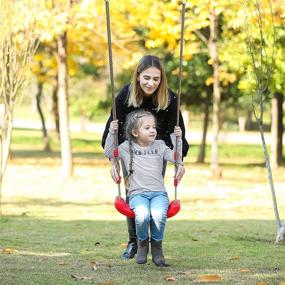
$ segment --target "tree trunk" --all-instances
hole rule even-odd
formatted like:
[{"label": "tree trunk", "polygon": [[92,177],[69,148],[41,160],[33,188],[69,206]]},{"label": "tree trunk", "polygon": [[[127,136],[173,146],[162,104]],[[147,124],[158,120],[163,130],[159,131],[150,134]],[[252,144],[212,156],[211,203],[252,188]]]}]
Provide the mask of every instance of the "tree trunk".
[{"label": "tree trunk", "polygon": [[[1,129],[0,144],[0,152],[1,150],[0,157],[0,164],[1,162],[0,168],[1,166],[0,173],[0,216],[2,216],[2,185],[3,179],[7,164],[8,158],[9,158],[10,148],[12,129],[13,113],[13,109],[6,105],[5,108],[4,113],[4,117],[2,121]],[[9,108],[8,112],[7,108]]]},{"label": "tree trunk", "polygon": [[218,19],[214,8],[212,6],[210,13],[210,28],[209,49],[209,53],[212,61],[213,71],[213,121],[212,134],[211,157],[211,168],[213,176],[218,178],[222,175],[218,160],[218,140],[220,125],[220,107],[221,97],[219,81],[219,62],[217,45],[218,31]]},{"label": "tree trunk", "polygon": [[36,98],[37,108],[40,118],[42,126],[43,137],[44,143],[44,151],[50,151],[50,148],[49,139],[46,127],[44,115],[41,108],[41,100],[42,96],[43,84],[42,82],[38,81],[38,91],[36,95]]},{"label": "tree trunk", "polygon": [[282,108],[283,102],[283,94],[279,93],[275,93],[272,99],[272,103],[271,114],[272,118],[271,125],[271,164],[273,168],[277,168],[280,164],[282,159],[282,154],[283,126],[283,112]]},{"label": "tree trunk", "polygon": [[[52,80],[52,111],[54,119],[55,129],[55,130],[58,140],[60,140],[60,124],[59,119],[58,100],[58,71],[57,71]],[[49,51],[51,58],[53,55],[56,59],[58,56],[58,44],[59,43],[55,42],[51,45],[51,49]],[[54,8],[54,4],[53,2],[53,6]]]},{"label": "tree trunk", "polygon": [[197,163],[203,163],[205,162],[206,146],[206,139],[208,127],[209,119],[209,110],[211,93],[209,88],[207,88],[206,91],[206,100],[204,106],[204,116],[203,125],[202,140],[200,146],[199,154],[197,159]]},{"label": "tree trunk", "polygon": [[67,54],[67,32],[65,32],[59,36],[58,41],[58,88],[59,110],[60,132],[61,149],[62,169],[62,174],[64,179],[69,178],[73,173],[73,164],[72,155],[70,134],[69,125],[69,115],[68,84],[68,77]]},{"label": "tree trunk", "polygon": [[60,139],[60,127],[59,118],[58,101],[58,74],[53,81],[52,94],[52,113],[54,118],[55,130],[56,134],[58,139]]},{"label": "tree trunk", "polygon": [[10,146],[12,129],[13,113],[13,109],[11,109],[7,106],[4,107],[10,109],[9,111],[5,111],[5,116],[2,123],[1,138],[1,159],[0,157],[1,163],[1,173],[4,173],[6,168],[7,163],[9,156]]}]

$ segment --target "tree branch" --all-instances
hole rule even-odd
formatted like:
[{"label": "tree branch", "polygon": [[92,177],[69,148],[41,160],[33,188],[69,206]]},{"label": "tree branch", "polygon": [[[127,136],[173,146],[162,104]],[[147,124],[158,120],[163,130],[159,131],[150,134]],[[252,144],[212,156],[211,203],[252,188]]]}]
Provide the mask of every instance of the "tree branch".
[{"label": "tree branch", "polygon": [[204,43],[207,45],[208,45],[208,39],[202,34],[203,33],[198,30],[195,30],[194,32],[199,39]]}]

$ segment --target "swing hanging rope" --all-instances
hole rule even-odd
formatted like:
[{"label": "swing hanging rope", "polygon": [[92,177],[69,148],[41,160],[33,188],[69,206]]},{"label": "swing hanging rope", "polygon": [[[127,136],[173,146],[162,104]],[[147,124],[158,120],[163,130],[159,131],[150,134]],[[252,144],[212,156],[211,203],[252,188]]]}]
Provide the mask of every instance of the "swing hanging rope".
[{"label": "swing hanging rope", "polygon": [[[180,38],[180,46],[179,65],[179,69],[178,80],[179,80],[178,84],[177,105],[177,109],[176,126],[179,126],[180,108],[180,104],[182,80],[182,69],[183,57],[184,37],[184,32],[185,14],[186,4],[183,0],[182,2],[181,21],[181,26],[180,33],[181,31]],[[176,178],[178,167],[178,158],[179,160],[178,154],[179,156],[178,149],[178,139],[176,136],[175,156],[174,158],[175,162],[175,176],[174,180],[175,194],[175,200],[177,200],[177,193],[178,179]]]},{"label": "swing hanging rope", "polygon": [[[112,103],[112,118],[113,120],[117,120],[116,110],[114,86],[113,62],[112,49],[111,42],[112,44],[111,36],[110,19],[109,0],[105,0],[106,11],[107,33],[108,45],[109,65],[109,70],[111,87]],[[119,169],[118,152],[118,131],[116,131],[115,136],[115,144],[114,155],[117,169]],[[119,175],[119,180],[117,181],[118,187],[119,196],[121,196],[121,192],[120,187],[121,178]]]},{"label": "swing hanging rope", "polygon": [[[109,63],[109,70],[111,87],[112,99],[112,119],[117,121],[116,111],[116,107],[114,91],[114,84],[113,65],[111,32],[110,23],[110,17],[109,0],[105,0],[106,15],[107,31],[108,47]],[[179,126],[180,104],[181,91],[182,77],[182,65],[183,55],[184,33],[185,11],[186,1],[181,2],[182,7],[181,14],[181,25],[180,48],[179,76],[179,82],[177,98],[177,109],[176,126]],[[176,178],[178,167],[178,154],[178,139],[176,136],[176,143],[174,155],[175,165],[175,176],[174,180],[175,194],[175,200],[170,203],[168,212],[167,216],[169,218],[175,215],[179,212],[180,208],[180,202],[177,198],[177,193],[178,179]],[[121,213],[134,219],[134,214],[127,204],[121,196],[121,192],[120,185],[121,179],[120,175],[118,170],[119,177],[120,178],[116,182],[118,186],[118,197],[116,197],[115,204],[116,209]],[[114,156],[117,169],[119,170],[118,150],[118,133],[116,130],[115,136],[115,140]]]},{"label": "swing hanging rope", "polygon": [[[119,177],[117,181],[116,181],[118,189],[118,195],[115,199],[115,208],[122,214],[131,218],[134,218],[134,212],[130,209],[128,205],[125,201],[121,196],[121,189],[120,185],[121,181],[120,172],[120,167],[118,158],[119,154],[118,149],[118,131],[116,131],[115,134],[115,146],[113,154],[114,156],[114,160]],[[111,34],[110,21],[110,17],[109,0],[105,0],[106,15],[107,31],[108,46],[109,64],[109,69],[111,86],[112,100],[112,118],[113,120],[117,120],[116,109],[115,97],[114,92],[114,83],[113,68],[112,45]]]}]

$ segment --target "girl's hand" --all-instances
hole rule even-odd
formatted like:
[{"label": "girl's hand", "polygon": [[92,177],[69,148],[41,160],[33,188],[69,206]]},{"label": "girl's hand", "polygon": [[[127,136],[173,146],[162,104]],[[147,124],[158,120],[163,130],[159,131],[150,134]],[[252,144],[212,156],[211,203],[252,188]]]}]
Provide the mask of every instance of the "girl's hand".
[{"label": "girl's hand", "polygon": [[118,120],[115,120],[111,122],[110,125],[110,131],[113,133],[118,130]]},{"label": "girl's hand", "polygon": [[182,136],[182,132],[180,127],[179,126],[175,126],[174,131],[175,136],[177,137],[181,137]]},{"label": "girl's hand", "polygon": [[113,157],[111,160],[111,167],[110,172],[111,176],[115,183],[118,183],[120,180],[119,174],[120,170],[120,166],[119,165]]},{"label": "girl's hand", "polygon": [[179,165],[177,170],[176,177],[178,180],[179,183],[185,173],[185,169],[184,166],[180,165]]}]

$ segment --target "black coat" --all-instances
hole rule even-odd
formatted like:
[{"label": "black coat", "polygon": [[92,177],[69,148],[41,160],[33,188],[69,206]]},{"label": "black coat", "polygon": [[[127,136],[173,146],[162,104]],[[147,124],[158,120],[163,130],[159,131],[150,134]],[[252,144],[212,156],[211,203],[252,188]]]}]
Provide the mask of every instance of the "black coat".
[{"label": "black coat", "polygon": [[[144,109],[154,114],[157,120],[157,139],[162,140],[166,143],[166,145],[172,149],[173,147],[170,137],[170,134],[174,132],[174,128],[176,124],[177,104],[177,98],[173,92],[169,88],[169,104],[167,108],[163,110],[156,111],[156,107],[152,101],[152,97],[145,97],[140,107],[128,106],[129,90],[130,84],[128,84],[120,91],[115,100],[116,104],[116,112],[117,118],[119,122],[118,139],[118,144],[122,143],[125,139],[124,132],[124,125],[127,115],[131,112],[138,109]],[[182,131],[182,154],[184,158],[187,154],[189,147],[188,143],[185,138],[185,128],[183,118],[180,111],[179,118],[179,124]],[[110,124],[112,120],[112,112],[106,124],[102,139],[102,147],[104,148],[106,138],[108,134]]]}]

